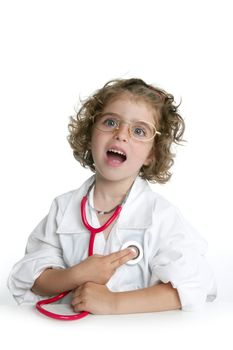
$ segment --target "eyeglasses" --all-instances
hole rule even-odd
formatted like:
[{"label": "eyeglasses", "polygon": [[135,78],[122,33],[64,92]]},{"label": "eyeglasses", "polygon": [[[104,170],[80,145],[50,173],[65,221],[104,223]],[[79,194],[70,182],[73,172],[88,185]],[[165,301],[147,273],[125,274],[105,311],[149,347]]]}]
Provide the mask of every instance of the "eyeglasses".
[{"label": "eyeglasses", "polygon": [[131,122],[123,120],[113,115],[109,114],[105,114],[98,117],[94,120],[94,124],[97,129],[104,132],[115,132],[120,129],[121,124],[128,124],[129,126],[128,130],[129,130],[130,137],[131,137],[136,140],[140,141],[145,142],[151,141],[156,135],[156,134],[161,135],[161,133],[160,132],[156,130],[155,126],[151,123],[141,120],[133,121]]}]

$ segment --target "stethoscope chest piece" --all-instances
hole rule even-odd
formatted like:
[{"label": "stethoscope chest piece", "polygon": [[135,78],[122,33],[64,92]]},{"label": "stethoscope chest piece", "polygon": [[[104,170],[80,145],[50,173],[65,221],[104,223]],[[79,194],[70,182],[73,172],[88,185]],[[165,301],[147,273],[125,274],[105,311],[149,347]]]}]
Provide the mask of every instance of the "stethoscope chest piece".
[{"label": "stethoscope chest piece", "polygon": [[122,245],[121,250],[128,248],[131,248],[136,251],[137,255],[131,260],[126,263],[128,265],[134,265],[140,262],[143,257],[143,250],[141,245],[136,241],[127,241]]}]

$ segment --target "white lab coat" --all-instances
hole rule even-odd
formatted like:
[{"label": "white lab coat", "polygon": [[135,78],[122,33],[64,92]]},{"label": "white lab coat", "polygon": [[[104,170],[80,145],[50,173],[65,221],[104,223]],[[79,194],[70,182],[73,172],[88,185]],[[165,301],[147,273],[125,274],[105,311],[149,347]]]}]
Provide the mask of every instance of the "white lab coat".
[{"label": "white lab coat", "polygon": [[[216,298],[216,289],[214,277],[204,257],[206,252],[207,244],[189,224],[183,218],[177,208],[170,203],[160,195],[154,192],[146,181],[138,177],[133,186],[119,217],[115,223],[106,241],[102,232],[96,235],[93,253],[106,255],[119,250],[126,241],[138,241],[143,248],[143,259],[136,265],[124,265],[119,268],[107,283],[107,287],[112,291],[125,291],[143,288],[157,284],[161,282],[165,283],[170,282],[178,291],[183,310],[194,310],[199,308],[206,302]],[[25,255],[13,268],[8,280],[8,287],[19,304],[35,302],[43,298],[34,294],[31,289],[36,278],[47,268],[66,268],[79,263],[87,257],[89,238],[90,234],[81,221],[80,204],[82,199],[93,180],[93,175],[78,189],[61,195],[54,200],[48,214],[33,231],[29,237]],[[99,226],[98,218],[95,213],[86,206],[87,217],[90,224],[95,227]],[[93,189],[90,194],[90,200],[93,204]]]}]

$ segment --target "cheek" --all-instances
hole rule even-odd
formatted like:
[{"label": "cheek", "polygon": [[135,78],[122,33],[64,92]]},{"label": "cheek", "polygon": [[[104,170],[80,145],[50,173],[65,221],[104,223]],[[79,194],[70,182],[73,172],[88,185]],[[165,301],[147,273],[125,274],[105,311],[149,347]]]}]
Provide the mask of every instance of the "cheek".
[{"label": "cheek", "polygon": [[[153,156],[152,148],[145,145],[146,146],[142,148],[140,143],[140,145],[138,147],[134,148],[133,152],[131,155],[131,162],[132,166],[141,168],[140,167],[143,165],[148,165],[151,163]],[[136,155],[138,156],[133,156]]]},{"label": "cheek", "polygon": [[92,150],[95,150],[96,146],[97,148],[100,143],[99,141],[100,139],[98,134],[99,133],[95,131],[97,130],[93,130],[91,137],[90,146]]},{"label": "cheek", "polygon": [[90,143],[90,148],[93,155],[102,153],[106,146],[106,144],[108,141],[107,135],[103,134],[102,132],[97,130],[93,130]]}]

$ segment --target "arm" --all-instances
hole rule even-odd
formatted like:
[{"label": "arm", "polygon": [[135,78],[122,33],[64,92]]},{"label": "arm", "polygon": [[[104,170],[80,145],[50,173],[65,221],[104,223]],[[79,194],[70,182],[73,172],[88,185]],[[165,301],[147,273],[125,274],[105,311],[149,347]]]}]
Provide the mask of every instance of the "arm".
[{"label": "arm", "polygon": [[72,290],[85,283],[91,281],[100,284],[106,284],[118,267],[130,260],[134,257],[135,252],[130,249],[124,249],[124,250],[110,254],[106,256],[97,255],[93,255],[78,264],[66,269],[55,269],[49,268],[42,272],[42,274],[36,279],[32,289],[33,293],[45,296],[57,294],[62,292]]},{"label": "arm", "polygon": [[105,286],[92,283],[88,283],[75,290],[72,304],[75,312],[88,311],[95,314],[121,314],[138,313],[162,311],[172,310],[181,308],[181,305],[177,290],[173,288],[171,283],[154,285],[154,286],[138,290],[123,292],[112,292]]},{"label": "arm", "polygon": [[[57,269],[49,268],[42,272],[42,273],[35,281],[31,289],[33,293],[34,293],[41,296],[50,296],[64,292],[72,289],[76,287],[75,280],[73,276],[72,269],[73,268],[61,269]],[[81,278],[81,276],[77,277]]]},{"label": "arm", "polygon": [[170,283],[165,284],[161,284],[155,285],[144,289],[126,292],[116,293],[116,314],[128,313],[155,312],[172,310],[181,308],[181,305],[178,293],[176,289],[174,289]]}]

